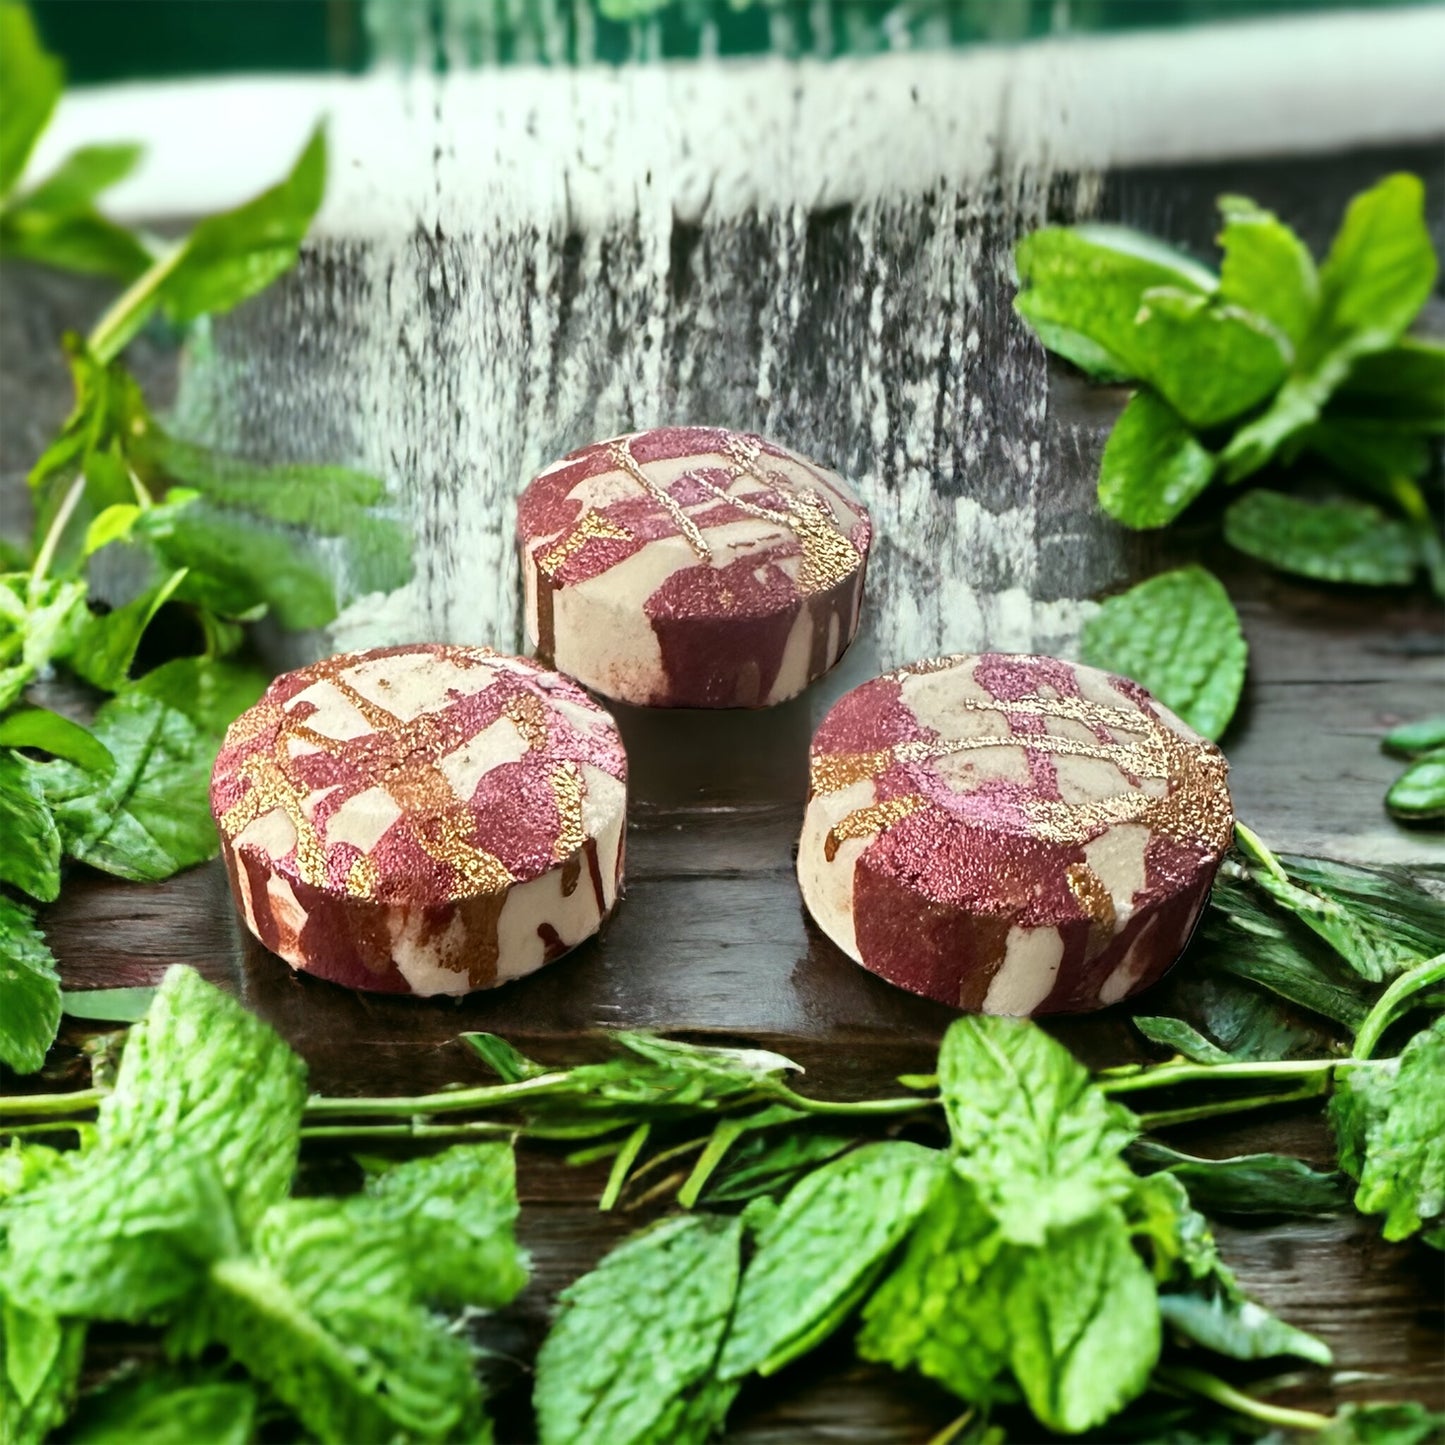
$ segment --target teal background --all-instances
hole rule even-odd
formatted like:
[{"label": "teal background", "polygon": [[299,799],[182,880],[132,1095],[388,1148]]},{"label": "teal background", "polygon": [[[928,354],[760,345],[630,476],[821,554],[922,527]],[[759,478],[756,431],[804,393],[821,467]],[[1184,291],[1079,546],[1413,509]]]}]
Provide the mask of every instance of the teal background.
[{"label": "teal background", "polygon": [[39,27],[48,46],[63,56],[73,84],[167,76],[265,71],[358,71],[382,57],[444,69],[449,64],[603,61],[696,57],[703,42],[722,55],[780,52],[813,55],[862,54],[897,48],[943,48],[981,42],[1008,42],[1049,35],[1111,32],[1335,9],[1387,8],[1426,0],[356,0],[31,0]]}]

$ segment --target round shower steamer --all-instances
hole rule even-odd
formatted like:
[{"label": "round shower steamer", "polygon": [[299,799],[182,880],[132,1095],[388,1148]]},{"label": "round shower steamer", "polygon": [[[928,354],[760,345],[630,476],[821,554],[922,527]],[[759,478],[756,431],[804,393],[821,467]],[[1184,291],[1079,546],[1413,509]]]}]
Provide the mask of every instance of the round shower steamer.
[{"label": "round shower steamer", "polygon": [[617,899],[622,875],[627,763],[615,723],[573,682],[530,661],[479,648],[423,644],[345,654],[284,674],[229,728],[212,773],[211,802],[233,891],[246,926],[269,949],[302,971],[360,989],[421,995],[462,994],[531,973],[595,933]]},{"label": "round shower steamer", "polygon": [[1134,683],[1088,667],[1036,656],[990,653],[927,660],[877,678],[847,693],[825,717],[812,742],[810,791],[796,864],[803,898],[822,931],[862,966],[903,988],[965,1010],[1014,1015],[1085,1011],[1107,1006],[1154,984],[1185,947],[1206,900],[1234,824],[1223,755]]},{"label": "round shower steamer", "polygon": [[552,465],[529,484],[519,502],[518,530],[528,635],[542,657],[604,696],[646,706],[719,708],[767,706],[793,697],[837,663],[857,629],[871,529],[867,511],[842,477],[762,437],[710,427],[666,427],[592,444]]}]

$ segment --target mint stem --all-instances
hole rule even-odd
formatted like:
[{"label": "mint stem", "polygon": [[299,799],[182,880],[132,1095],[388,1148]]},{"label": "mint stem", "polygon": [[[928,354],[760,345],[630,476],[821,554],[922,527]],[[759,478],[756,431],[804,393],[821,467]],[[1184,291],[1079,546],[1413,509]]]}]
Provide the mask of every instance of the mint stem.
[{"label": "mint stem", "polygon": [[0,1098],[0,1114],[7,1118],[23,1118],[58,1115],[69,1115],[96,1108],[110,1091],[100,1087],[59,1094],[43,1094],[23,1095]]},{"label": "mint stem", "polygon": [[153,307],[155,294],[186,253],[188,242],[181,242],[171,251],[157,260],[130,285],[110,306],[88,335],[86,346],[101,362],[110,363],[129,341]]},{"label": "mint stem", "polygon": [[617,1154],[598,1205],[599,1212],[608,1212],[614,1207],[626,1183],[629,1172],[649,1137],[651,1126],[644,1122],[636,1127],[628,1137]]},{"label": "mint stem", "polygon": [[1137,1116],[1140,1127],[1146,1131],[1283,1104],[1287,1104],[1318,1097],[1328,1091],[1329,1081],[1328,1076],[1318,1076],[1307,1081],[1298,1088],[1287,1092],[1258,1095],[1177,1109],[1144,1113]]},{"label": "mint stem", "polygon": [[1155,1379],[1168,1386],[1212,1400],[1239,1414],[1279,1428],[1319,1432],[1331,1423],[1330,1417],[1318,1413],[1270,1405],[1236,1389],[1217,1377],[1195,1368],[1180,1366],[1159,1366],[1155,1372]]},{"label": "mint stem", "polygon": [[1402,1006],[1411,995],[1445,979],[1445,952],[1413,967],[1398,976],[1378,999],[1357,1030],[1352,1057],[1357,1061],[1369,1061],[1382,1035],[1402,1010]]},{"label": "mint stem", "polygon": [[33,607],[38,603],[40,591],[62,536],[78,504],[87,482],[82,471],[72,482],[47,531],[30,573],[27,589],[28,602]]},{"label": "mint stem", "polygon": [[1292,1080],[1315,1074],[1325,1074],[1350,1061],[1334,1058],[1308,1060],[1241,1062],[1213,1065],[1189,1063],[1131,1066],[1103,1071],[1094,1078],[1098,1086],[1105,1094],[1114,1095],[1166,1088],[1194,1082],[1225,1082],[1233,1080],[1271,1079]]}]

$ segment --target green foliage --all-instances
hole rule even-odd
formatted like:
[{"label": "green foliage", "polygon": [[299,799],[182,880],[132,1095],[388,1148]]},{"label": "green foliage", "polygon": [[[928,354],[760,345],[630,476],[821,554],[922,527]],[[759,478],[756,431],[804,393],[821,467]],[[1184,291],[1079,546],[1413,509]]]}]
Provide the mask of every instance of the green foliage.
[{"label": "green foliage", "polygon": [[1225,513],[1224,534],[1232,546],[1280,570],[1324,581],[1373,586],[1397,586],[1409,583],[1423,561],[1417,539],[1405,522],[1391,518],[1369,503],[1354,501],[1311,501],[1274,491],[1255,489],[1236,500]]},{"label": "green foliage", "polygon": [[[0,998],[5,1006],[0,1011],[0,1061],[21,1074],[38,1071],[60,1024],[60,984],[55,962],[30,909],[0,894]],[[7,853],[16,845],[7,844]]]},{"label": "green foliage", "polygon": [[1275,1154],[1249,1154],[1217,1159],[1196,1158],[1151,1139],[1141,1139],[1132,1146],[1129,1156],[1135,1167],[1148,1166],[1168,1171],[1185,1186],[1192,1201],[1207,1213],[1304,1216],[1337,1213],[1349,1205],[1349,1195],[1340,1173],[1317,1171],[1297,1158]]},{"label": "green foliage", "polygon": [[63,87],[63,71],[58,61],[43,50],[26,6],[7,0],[0,8],[0,90],[6,98],[0,125],[0,199],[7,199],[22,176],[31,151],[48,123]]},{"label": "green foliage", "polygon": [[1236,709],[1244,681],[1247,647],[1233,606],[1219,581],[1203,568],[1191,565],[1153,578],[1103,603],[1098,613],[1086,623],[1081,637],[1084,661],[1137,680],[1203,736],[1214,739],[1220,737]]},{"label": "green foliage", "polygon": [[175,1372],[144,1375],[114,1384],[87,1398],[66,1436],[76,1445],[198,1445],[248,1445],[254,1436],[259,1404],[255,1388],[242,1381],[191,1379]]},{"label": "green foliage", "polygon": [[59,896],[61,839],[37,778],[35,766],[21,754],[11,750],[0,750],[0,880],[45,903]]},{"label": "green foliage", "polygon": [[1103,452],[1098,488],[1100,506],[1110,516],[1128,526],[1141,529],[1162,527],[1173,520],[1207,487],[1213,476],[1214,459],[1168,402],[1143,389],[1132,396],[1110,434]]},{"label": "green foliage", "polygon": [[1410,821],[1445,818],[1445,747],[1422,755],[1413,761],[1390,787],[1385,796],[1386,807],[1394,816]]}]

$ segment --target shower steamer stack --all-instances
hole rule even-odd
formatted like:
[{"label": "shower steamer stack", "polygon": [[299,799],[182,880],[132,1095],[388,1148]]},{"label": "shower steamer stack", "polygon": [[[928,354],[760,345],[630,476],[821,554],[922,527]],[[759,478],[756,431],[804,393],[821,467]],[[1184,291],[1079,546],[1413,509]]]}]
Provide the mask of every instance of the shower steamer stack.
[{"label": "shower steamer stack", "polygon": [[1207,899],[1214,874],[1233,832],[1224,756],[1134,683],[1087,667],[1030,655],[957,655],[915,664],[868,682],[842,697],[820,725],[811,748],[811,788],[798,855],[798,876],[806,904],[822,930],[863,967],[909,990],[969,1011],[1016,1015],[1087,1011],[1111,1004],[1155,983],[1185,947]]},{"label": "shower steamer stack", "polygon": [[671,427],[642,432],[587,446],[551,466],[528,485],[519,502],[518,530],[528,635],[544,659],[606,697],[646,706],[718,708],[767,706],[793,697],[835,665],[856,633],[871,531],[867,512],[842,477],[760,437],[707,427]]},{"label": "shower steamer stack", "polygon": [[596,932],[618,897],[623,860],[626,761],[613,719],[572,682],[533,663],[480,648],[411,644],[341,655],[281,676],[228,730],[213,772],[210,799],[232,888],[245,924],[263,944],[300,970],[359,989],[424,995],[468,993],[532,972]]}]

